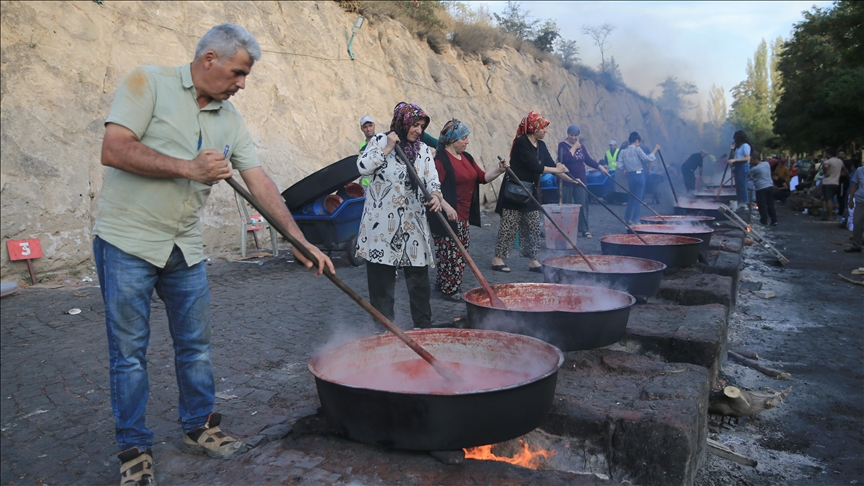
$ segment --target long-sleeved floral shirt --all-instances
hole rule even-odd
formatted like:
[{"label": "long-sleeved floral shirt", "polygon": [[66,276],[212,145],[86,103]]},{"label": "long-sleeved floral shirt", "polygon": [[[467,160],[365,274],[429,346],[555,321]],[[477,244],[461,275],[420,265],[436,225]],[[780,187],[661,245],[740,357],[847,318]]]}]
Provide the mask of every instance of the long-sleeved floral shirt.
[{"label": "long-sleeved floral shirt", "polygon": [[[405,166],[396,160],[396,149],[384,157],[383,150],[387,145],[387,135],[381,132],[371,139],[362,155],[356,161],[361,176],[370,176],[357,242],[356,255],[370,262],[400,267],[407,266],[434,266],[434,244],[426,217],[426,208],[421,201],[423,192],[410,190],[408,186],[409,175]],[[441,188],[432,154],[428,147],[423,143],[414,164],[416,171],[430,194],[440,194]]]}]

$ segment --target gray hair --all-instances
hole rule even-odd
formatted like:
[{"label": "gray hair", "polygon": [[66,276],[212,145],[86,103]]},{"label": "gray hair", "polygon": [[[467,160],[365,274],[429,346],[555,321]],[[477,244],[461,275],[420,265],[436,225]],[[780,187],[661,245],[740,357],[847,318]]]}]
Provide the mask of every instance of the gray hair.
[{"label": "gray hair", "polygon": [[200,40],[196,48],[194,60],[198,60],[201,57],[208,51],[212,50],[218,57],[232,58],[237,52],[239,47],[245,49],[253,61],[258,61],[261,56],[261,50],[260,46],[252,34],[243,27],[233,24],[225,23],[214,27],[207,32]]}]

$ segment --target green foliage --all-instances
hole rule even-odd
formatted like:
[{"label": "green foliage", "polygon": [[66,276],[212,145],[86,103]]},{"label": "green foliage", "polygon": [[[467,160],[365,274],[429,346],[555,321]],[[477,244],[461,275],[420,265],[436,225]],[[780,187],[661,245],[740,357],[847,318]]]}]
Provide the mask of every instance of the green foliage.
[{"label": "green foliage", "polygon": [[693,103],[685,99],[686,96],[692,95],[698,93],[698,89],[694,83],[687,81],[678,81],[677,77],[669,76],[662,82],[657,85],[663,89],[663,95],[656,101],[656,105],[660,108],[668,110],[678,116],[681,116],[686,111],[693,108]]},{"label": "green foliage", "polygon": [[816,149],[826,146],[841,146],[854,142],[858,144],[864,143],[864,132],[861,128],[864,117],[864,19],[864,2],[842,0],[825,9],[815,8],[805,14],[805,20],[795,25],[792,36],[784,45],[776,66],[783,79],[782,90],[774,114],[774,130],[790,148],[803,151]]},{"label": "green foliage", "polygon": [[415,2],[411,0],[399,0],[397,1],[362,1],[359,5],[360,12],[365,16],[386,16],[397,20],[421,39],[425,39],[430,47],[435,53],[442,54],[447,42],[445,31],[445,20],[451,21],[443,3],[439,1],[429,1]]},{"label": "green foliage", "polygon": [[453,45],[459,47],[464,52],[470,54],[482,54],[490,49],[502,47],[505,41],[505,35],[497,27],[482,23],[471,23],[456,20],[453,30],[453,35],[451,41]]},{"label": "green foliage", "polygon": [[523,10],[519,2],[508,0],[506,9],[503,15],[493,14],[495,20],[499,27],[506,33],[522,39],[531,39],[534,35],[534,31],[540,20],[530,20],[530,16],[527,10]]},{"label": "green foliage", "polygon": [[562,38],[558,38],[555,42],[555,53],[561,58],[563,67],[568,70],[579,62],[579,49],[575,40],[566,40]]},{"label": "green foliage", "polygon": [[454,0],[448,0],[444,2],[444,8],[456,22],[467,24],[490,26],[494,26],[494,19],[487,6],[483,5],[479,5],[476,9],[467,4],[466,2]]},{"label": "green foliage", "polygon": [[613,91],[624,84],[622,75],[620,69],[613,56],[611,56],[609,61],[601,65],[600,72],[600,81],[608,91]]},{"label": "green foliage", "polygon": [[548,19],[543,24],[537,31],[532,41],[536,47],[542,51],[551,53],[553,50],[553,42],[560,37],[559,30],[557,25],[554,20]]},{"label": "green foliage", "polygon": [[438,16],[444,9],[444,5],[439,1],[420,1],[416,2],[408,0],[394,2],[403,9],[408,16],[422,25],[429,27],[431,29],[443,27],[443,23]]},{"label": "green foliage", "polygon": [[[762,150],[770,140],[774,146],[775,135],[773,131],[772,114],[774,108],[775,90],[779,90],[781,82],[776,72],[769,72],[769,61],[768,46],[764,39],[758,45],[752,60],[748,60],[746,71],[747,78],[732,88],[733,101],[729,121],[733,128],[746,131],[756,150]],[[776,59],[781,43],[776,41],[772,44],[771,57]]]},{"label": "green foliage", "polygon": [[725,91],[722,86],[718,87],[712,84],[712,86],[709,91],[709,98],[707,102],[708,122],[716,129],[723,125],[727,117],[727,107],[725,95]]}]

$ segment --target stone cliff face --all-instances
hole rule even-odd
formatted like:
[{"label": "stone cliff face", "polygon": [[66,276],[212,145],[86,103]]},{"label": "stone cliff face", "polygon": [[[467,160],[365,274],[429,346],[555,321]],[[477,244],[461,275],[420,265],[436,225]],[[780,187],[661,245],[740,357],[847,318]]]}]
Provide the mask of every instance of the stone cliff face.
[{"label": "stone cliff face", "polygon": [[[199,38],[212,26],[226,21],[243,25],[256,36],[264,52],[242,92],[231,100],[244,116],[264,167],[282,190],[308,174],[355,152],[362,138],[357,121],[366,113],[377,119],[379,132],[388,129],[393,106],[402,100],[420,104],[433,118],[429,131],[434,137],[449,118],[459,118],[471,128],[469,152],[491,168],[497,155],[506,156],[520,119],[532,109],[545,115],[552,123],[547,143],[554,148],[572,122],[578,124],[592,156],[601,157],[610,138],[622,141],[631,130],[639,131],[648,144],[661,143],[667,162],[680,161],[694,150],[695,124],[662,117],[652,103],[622,89],[612,92],[508,48],[490,53],[486,65],[477,57],[465,57],[453,50],[438,55],[399,23],[389,19],[368,19],[352,45],[357,58],[352,61],[345,49],[356,14],[347,13],[335,2],[104,2],[2,2],[0,6],[2,141],[0,180],[3,239],[39,238],[45,255],[36,265],[38,272],[67,271],[91,262],[91,234],[103,172],[100,155],[103,127],[116,87],[137,64],[181,65],[190,61]],[[240,219],[231,189],[224,183],[214,187],[201,223],[208,255],[238,248]],[[10,263],[4,246],[1,270],[5,281],[27,274],[21,263]],[[498,185],[484,187],[483,200],[494,201]],[[497,66],[490,79],[491,59]]]}]

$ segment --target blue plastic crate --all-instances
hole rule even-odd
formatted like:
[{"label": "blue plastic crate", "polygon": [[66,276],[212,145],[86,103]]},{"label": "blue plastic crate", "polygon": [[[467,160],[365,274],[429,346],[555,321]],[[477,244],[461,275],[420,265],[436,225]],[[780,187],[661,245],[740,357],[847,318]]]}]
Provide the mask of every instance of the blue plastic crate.
[{"label": "blue plastic crate", "polygon": [[326,249],[336,249],[341,245],[349,241],[358,234],[361,219],[365,202],[365,197],[345,200],[331,215],[321,215],[305,213],[301,210],[291,212],[295,221],[307,240],[313,244],[322,246]]}]

